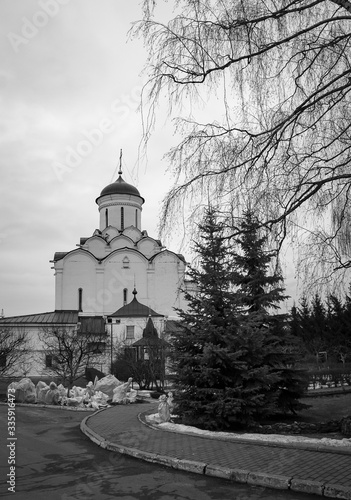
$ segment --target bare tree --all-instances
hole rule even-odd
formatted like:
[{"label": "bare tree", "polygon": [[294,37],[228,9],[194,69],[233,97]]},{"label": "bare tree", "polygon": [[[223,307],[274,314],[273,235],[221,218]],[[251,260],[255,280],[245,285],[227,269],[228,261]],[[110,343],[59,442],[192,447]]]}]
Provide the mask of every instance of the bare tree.
[{"label": "bare tree", "polygon": [[[144,19],[135,25],[132,33],[137,36],[144,36],[150,52],[148,63],[149,81],[143,93],[150,106],[144,116],[146,143],[155,124],[156,104],[166,95],[172,112],[176,104],[182,106],[177,124],[184,138],[167,156],[175,174],[175,184],[165,198],[161,225],[164,231],[170,228],[183,205],[191,206],[190,215],[207,199],[216,200],[228,216],[228,226],[233,225],[233,215],[240,215],[248,202],[264,225],[269,228],[279,251],[286,237],[298,244],[301,268],[326,282],[351,267],[351,207],[350,203],[351,115],[351,0],[177,0],[175,17],[167,23],[156,22],[157,4],[156,0],[144,0]],[[196,97],[202,99],[201,120],[197,119],[195,107],[189,107]]]},{"label": "bare tree", "polygon": [[70,329],[66,328],[44,328],[39,335],[40,340],[44,348],[48,369],[55,374],[61,379],[63,384],[67,384],[70,389],[73,386],[74,382],[85,374],[85,370],[90,364],[94,364],[105,352],[106,344],[108,340],[106,333],[82,332],[75,328]]},{"label": "bare tree", "polygon": [[23,330],[17,330],[13,328],[1,327],[0,332],[0,376],[5,377],[11,376],[23,373],[23,368],[30,358],[30,350],[27,332]]}]

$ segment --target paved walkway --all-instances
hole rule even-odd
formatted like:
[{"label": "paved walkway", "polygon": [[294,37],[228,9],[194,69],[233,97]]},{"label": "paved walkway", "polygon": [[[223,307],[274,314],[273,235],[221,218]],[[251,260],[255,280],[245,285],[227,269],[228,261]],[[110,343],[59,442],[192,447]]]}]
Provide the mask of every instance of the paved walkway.
[{"label": "paved walkway", "polygon": [[81,429],[89,438],[104,448],[128,454],[134,457],[188,471],[220,477],[243,483],[281,489],[286,489],[320,495],[331,498],[351,499],[351,451],[339,448],[309,449],[255,442],[248,443],[243,441],[231,442],[205,437],[171,432],[149,427],[142,422],[142,413],[156,413],[158,402],[129,405],[118,405],[88,416],[82,422]]}]

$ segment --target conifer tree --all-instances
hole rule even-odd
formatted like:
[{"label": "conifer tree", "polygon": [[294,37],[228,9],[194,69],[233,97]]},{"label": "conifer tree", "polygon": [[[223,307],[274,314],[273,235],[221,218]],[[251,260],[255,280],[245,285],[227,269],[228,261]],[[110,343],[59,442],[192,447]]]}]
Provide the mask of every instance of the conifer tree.
[{"label": "conifer tree", "polygon": [[177,383],[177,412],[181,417],[183,423],[210,429],[221,429],[229,427],[240,403],[235,395],[230,389],[233,385],[233,381],[243,369],[236,336],[237,326],[235,311],[235,295],[231,290],[231,272],[223,226],[218,220],[215,209],[209,207],[199,227],[200,239],[193,245],[198,258],[197,265],[189,268],[188,276],[196,285],[196,293],[184,292],[189,305],[187,311],[179,310],[183,326],[182,332],[176,335],[173,340],[174,359]]},{"label": "conifer tree", "polygon": [[259,222],[250,209],[243,214],[243,220],[240,226],[241,234],[236,240],[238,250],[232,254],[236,270],[233,277],[233,284],[238,288],[237,297],[242,307],[239,321],[241,325],[241,344],[246,346],[246,386],[252,388],[252,395],[248,399],[251,403],[251,412],[247,417],[257,420],[266,415],[290,411],[295,412],[303,407],[299,400],[303,394],[307,384],[304,374],[295,368],[295,361],[299,346],[290,335],[287,323],[287,315],[275,313],[279,308],[279,304],[287,298],[284,294],[283,280],[281,274],[277,271],[270,272],[270,266],[275,254],[266,250],[267,238],[264,234],[260,234]]},{"label": "conifer tree", "polygon": [[280,275],[268,275],[268,268],[272,255],[264,253],[265,238],[260,238],[254,219],[245,218],[242,239],[236,240],[242,252],[233,253],[224,234],[224,227],[217,219],[215,211],[210,207],[200,227],[201,240],[194,245],[199,258],[197,267],[190,268],[189,277],[198,285],[196,294],[185,293],[188,304],[188,311],[178,311],[183,321],[183,331],[173,339],[175,367],[177,382],[177,412],[181,417],[183,423],[210,429],[246,427],[264,416],[287,410],[294,411],[299,408],[298,400],[304,387],[301,377],[293,368],[293,348],[287,341],[287,336],[281,315],[270,316],[269,311],[277,308],[279,301],[284,299]]}]

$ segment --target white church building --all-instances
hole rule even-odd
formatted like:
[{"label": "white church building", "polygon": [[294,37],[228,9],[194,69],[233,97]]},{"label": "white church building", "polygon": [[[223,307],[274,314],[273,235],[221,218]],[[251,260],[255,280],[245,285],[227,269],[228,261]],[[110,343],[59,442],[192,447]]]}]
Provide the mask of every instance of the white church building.
[{"label": "white church building", "polygon": [[[145,201],[136,187],[124,181],[120,169],[117,180],[104,188],[96,200],[99,213],[99,228],[94,230],[90,237],[82,237],[73,250],[56,252],[52,261],[55,275],[55,311],[21,316],[0,318],[0,329],[9,328],[26,331],[32,345],[33,359],[26,368],[18,367],[16,375],[35,376],[46,375],[51,367],[38,335],[44,329],[61,327],[78,328],[82,325],[103,325],[107,339],[111,339],[113,346],[128,345],[141,339],[148,320],[151,318],[161,338],[169,330],[174,330],[177,317],[176,308],[186,309],[186,304],[181,290],[191,286],[185,280],[186,263],[184,257],[165,248],[158,239],[152,238],[142,227],[142,209]],[[111,345],[95,367],[108,373],[112,356]]]}]

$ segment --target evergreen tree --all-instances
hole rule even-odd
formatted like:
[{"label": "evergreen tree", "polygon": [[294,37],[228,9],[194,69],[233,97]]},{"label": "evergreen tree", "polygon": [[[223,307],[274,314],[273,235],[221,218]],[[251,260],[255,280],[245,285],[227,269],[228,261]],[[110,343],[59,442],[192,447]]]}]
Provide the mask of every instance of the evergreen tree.
[{"label": "evergreen tree", "polygon": [[306,330],[306,344],[308,347],[309,351],[317,356],[317,359],[319,359],[319,353],[326,352],[327,348],[327,338],[328,334],[327,329],[327,312],[319,294],[317,292],[313,298],[311,302],[311,307],[310,320],[308,330]]},{"label": "evergreen tree", "polygon": [[196,285],[197,289],[195,293],[184,291],[188,304],[188,311],[179,310],[184,330],[175,336],[172,342],[177,383],[177,412],[181,417],[183,423],[210,429],[223,429],[231,425],[239,403],[237,395],[230,390],[236,377],[240,375],[242,368],[240,357],[240,350],[236,339],[237,323],[235,315],[235,295],[231,290],[231,271],[223,225],[218,221],[215,210],[210,207],[207,211],[203,221],[199,226],[200,240],[193,245],[198,257],[197,266],[189,267],[188,276]]},{"label": "evergreen tree", "polygon": [[312,315],[309,303],[305,294],[300,300],[300,306],[298,310],[300,321],[300,326],[301,336],[309,352],[311,351],[309,344],[309,340],[311,336],[312,326]]},{"label": "evergreen tree", "polygon": [[294,309],[294,306],[291,311],[291,318],[290,323],[291,331],[294,336],[299,339],[303,355],[314,354],[313,350],[311,348],[311,341],[310,341],[313,330],[312,327],[312,320],[310,306],[306,296],[304,294],[299,301],[299,306]]},{"label": "evergreen tree", "polygon": [[328,298],[329,310],[328,335],[326,339],[328,352],[336,356],[336,359],[344,364],[351,356],[351,316],[350,297],[346,296],[344,305],[339,298],[331,294]]},{"label": "evergreen tree", "polygon": [[238,287],[237,296],[242,306],[240,321],[242,333],[242,341],[247,347],[245,359],[247,368],[246,375],[248,386],[253,387],[256,392],[257,397],[252,398],[252,403],[250,418],[258,419],[265,415],[288,411],[295,412],[303,407],[299,401],[307,386],[306,378],[302,371],[295,369],[296,355],[298,351],[298,345],[288,331],[287,315],[274,313],[279,307],[280,302],[287,298],[284,294],[283,278],[277,270],[269,274],[269,268],[275,253],[266,250],[267,238],[264,234],[260,234],[259,223],[252,211],[248,210],[245,214],[240,227],[241,235],[236,240],[239,251],[233,254],[236,270],[233,277],[233,284]]},{"label": "evergreen tree", "polygon": [[303,335],[301,323],[301,316],[298,307],[294,304],[291,309],[290,314],[290,319],[289,324],[290,332],[296,343],[300,357],[302,358],[307,354],[307,350],[303,340]]},{"label": "evergreen tree", "polygon": [[210,429],[224,429],[230,427],[247,426],[265,416],[288,410],[294,411],[300,407],[297,400],[301,396],[304,386],[300,376],[293,367],[294,357],[292,344],[288,342],[285,318],[280,315],[271,316],[268,312],[277,308],[279,301],[284,299],[281,277],[277,274],[268,275],[268,268],[272,255],[264,251],[265,238],[259,236],[258,225],[251,214],[243,220],[243,237],[236,241],[241,249],[240,254],[232,252],[224,235],[224,227],[217,219],[215,210],[209,208],[200,227],[201,240],[194,245],[199,258],[198,266],[190,268],[189,277],[198,285],[196,294],[184,293],[189,305],[187,311],[179,311],[183,324],[183,331],[173,339],[174,358],[177,377],[177,412],[181,417],[183,423]]}]

